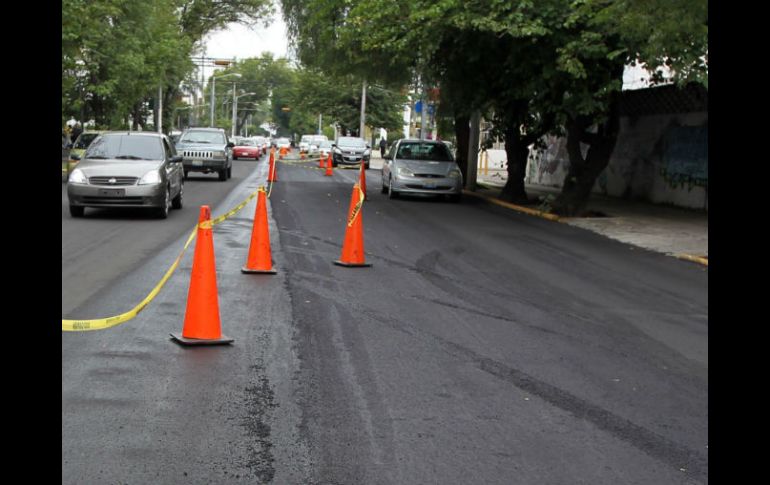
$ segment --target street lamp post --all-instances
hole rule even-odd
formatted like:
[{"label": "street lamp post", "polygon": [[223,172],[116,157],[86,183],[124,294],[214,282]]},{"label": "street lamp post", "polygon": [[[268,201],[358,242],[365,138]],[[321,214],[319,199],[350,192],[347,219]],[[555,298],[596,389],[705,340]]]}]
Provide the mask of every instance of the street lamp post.
[{"label": "street lamp post", "polygon": [[247,96],[257,94],[253,92],[247,93],[242,94],[238,96],[235,95],[235,89],[234,87],[233,98],[232,121],[231,133],[231,137],[235,137],[236,128],[236,124],[237,104],[239,98]]},{"label": "street lamp post", "polygon": [[[217,77],[221,77],[221,78],[229,76],[234,76],[239,78],[242,77],[240,73],[228,73],[221,76],[212,76],[211,104],[210,111],[210,127],[214,127],[214,116],[215,94],[215,82]],[[235,83],[233,83],[233,89],[235,89]]]}]

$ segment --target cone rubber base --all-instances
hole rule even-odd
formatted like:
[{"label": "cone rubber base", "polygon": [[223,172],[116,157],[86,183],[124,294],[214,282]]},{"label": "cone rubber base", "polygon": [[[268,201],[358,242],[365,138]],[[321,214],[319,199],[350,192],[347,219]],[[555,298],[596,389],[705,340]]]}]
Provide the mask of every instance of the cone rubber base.
[{"label": "cone rubber base", "polygon": [[333,263],[340,266],[347,267],[370,267],[373,265],[370,263],[346,263],[338,260],[334,260]]},{"label": "cone rubber base", "polygon": [[244,266],[241,270],[242,273],[247,274],[277,274],[277,271],[273,269],[269,270],[262,270],[250,269]]},{"label": "cone rubber base", "polygon": [[176,334],[170,333],[171,337],[178,343],[185,346],[194,346],[217,345],[231,344],[235,340],[223,335],[218,339],[192,339],[183,337],[181,334]]}]

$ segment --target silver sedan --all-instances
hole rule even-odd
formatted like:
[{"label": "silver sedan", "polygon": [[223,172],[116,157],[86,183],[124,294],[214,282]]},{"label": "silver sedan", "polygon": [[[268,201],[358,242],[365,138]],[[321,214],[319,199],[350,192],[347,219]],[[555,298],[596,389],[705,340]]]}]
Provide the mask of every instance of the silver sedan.
[{"label": "silver sedan", "polygon": [[410,139],[402,139],[393,144],[383,163],[382,170],[382,193],[387,193],[391,199],[401,194],[430,195],[447,195],[451,201],[457,202],[461,200],[463,184],[462,174],[459,167],[444,143],[437,141]]},{"label": "silver sedan", "polygon": [[69,176],[67,190],[71,217],[82,217],[86,207],[134,207],[151,208],[161,218],[166,218],[171,208],[180,209],[182,204],[184,176],[181,156],[177,155],[174,146],[166,136],[158,133],[126,132],[109,132],[101,135],[93,141],[76,167]]}]

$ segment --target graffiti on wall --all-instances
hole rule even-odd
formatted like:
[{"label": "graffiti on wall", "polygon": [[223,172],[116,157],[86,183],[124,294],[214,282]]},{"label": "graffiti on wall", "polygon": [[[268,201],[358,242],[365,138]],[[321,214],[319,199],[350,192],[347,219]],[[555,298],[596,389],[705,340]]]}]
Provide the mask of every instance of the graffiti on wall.
[{"label": "graffiti on wall", "polygon": [[707,126],[673,126],[668,128],[663,136],[663,146],[661,175],[672,188],[687,186],[690,191],[694,186],[708,188],[708,130]]}]

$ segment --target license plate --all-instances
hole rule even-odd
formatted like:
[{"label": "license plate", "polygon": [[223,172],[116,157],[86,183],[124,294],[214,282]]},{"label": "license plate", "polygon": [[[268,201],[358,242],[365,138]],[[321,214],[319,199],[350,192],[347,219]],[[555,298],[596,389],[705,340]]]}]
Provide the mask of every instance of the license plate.
[{"label": "license plate", "polygon": [[114,197],[121,197],[125,196],[125,189],[100,189],[99,191],[99,195],[101,196]]},{"label": "license plate", "polygon": [[193,160],[192,163],[193,166],[201,166],[203,165],[203,161],[201,160]]},{"label": "license plate", "polygon": [[434,189],[436,188],[436,184],[434,183],[425,183],[423,184],[424,188]]}]

